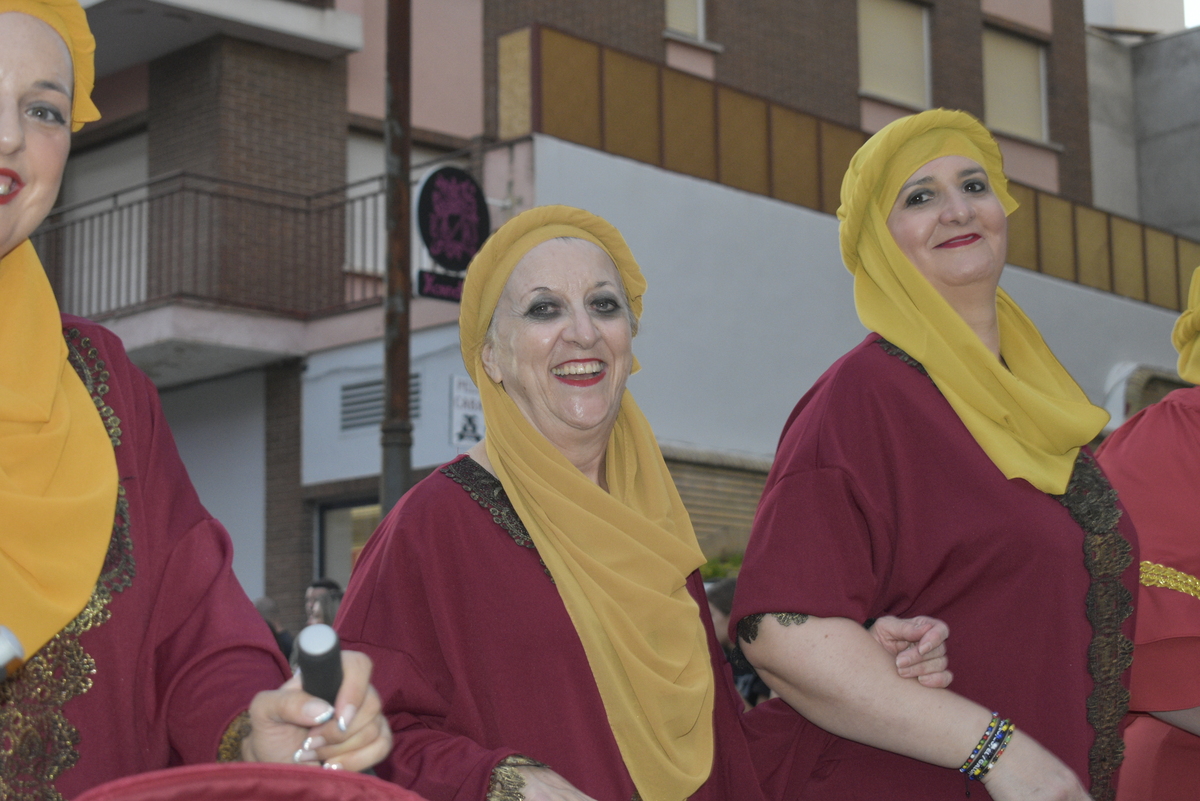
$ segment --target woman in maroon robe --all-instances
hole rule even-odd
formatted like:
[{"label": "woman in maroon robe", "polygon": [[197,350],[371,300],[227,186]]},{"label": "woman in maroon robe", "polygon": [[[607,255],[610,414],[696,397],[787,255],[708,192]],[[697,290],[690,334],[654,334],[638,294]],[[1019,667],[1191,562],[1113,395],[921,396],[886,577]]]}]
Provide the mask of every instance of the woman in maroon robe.
[{"label": "woman in maroon robe", "polygon": [[[840,236],[843,258],[854,278],[856,307],[871,335],[832,366],[801,400],[787,422],[754,524],[732,614],[742,649],[769,685],[806,717],[834,735],[801,799],[922,799],[959,797],[970,778],[969,795],[1002,799],[1086,799],[1111,799],[1127,693],[1121,679],[1129,663],[1132,602],[1136,576],[1132,529],[1086,446],[1106,421],[1045,346],[1033,325],[998,286],[1006,255],[1007,214],[1017,206],[1007,192],[998,146],[981,124],[965,113],[936,110],[897,120],[872,137],[853,159],[842,187]],[[903,615],[917,609],[947,621],[956,643],[954,692],[897,681],[862,636],[862,621],[884,614]]]},{"label": "woman in maroon robe", "polygon": [[153,384],[131,364],[116,337],[92,322],[60,315],[48,279],[28,238],[56,200],[73,130],[100,116],[91,101],[93,40],[78,0],[0,0],[0,519],[0,632],[4,632],[0,679],[0,798],[58,800],[113,778],[184,763],[218,760],[302,761],[362,769],[381,759],[390,747],[390,733],[379,715],[378,697],[369,688],[370,661],[360,654],[350,655],[336,708],[301,691],[296,680],[285,682],[285,667],[264,625],[232,573],[229,535],[200,505],[173,444]]},{"label": "woman in maroon robe", "polygon": [[[397,745],[378,773],[435,801],[540,800],[664,801],[773,798],[788,776],[806,777],[824,736],[778,702],[762,704],[747,716],[714,633],[698,568],[705,560],[648,424],[625,388],[645,281],[623,238],[610,224],[582,210],[559,206],[527,210],[497,231],[472,262],[464,289],[460,325],[464,362],[480,390],[487,427],[485,440],[417,485],[391,511],[362,552],[338,615],[342,641],[369,654],[377,665],[376,681]],[[904,675],[945,683],[941,624],[887,620],[874,627]]]}]

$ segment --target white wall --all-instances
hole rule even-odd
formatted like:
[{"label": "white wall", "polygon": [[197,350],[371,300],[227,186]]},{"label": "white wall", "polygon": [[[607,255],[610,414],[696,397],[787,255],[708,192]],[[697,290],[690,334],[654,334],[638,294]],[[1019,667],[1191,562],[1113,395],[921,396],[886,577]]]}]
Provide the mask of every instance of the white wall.
[{"label": "white wall", "polygon": [[252,599],[264,594],[265,512],[265,384],[262,371],[253,371],[161,392],[163,407],[189,475],[205,507],[226,526],[234,543],[234,571],[246,592]]},{"label": "white wall", "polygon": [[[381,459],[379,426],[367,426],[341,431],[340,426],[340,392],[343,385],[383,379],[383,345],[380,339],[312,354],[308,359],[302,382],[302,483],[311,484],[379,474]],[[450,443],[450,383],[452,374],[465,374],[460,355],[456,325],[444,325],[414,333],[411,343],[411,370],[420,375],[421,399],[419,416],[414,421],[412,463],[417,467],[438,465],[454,457],[458,452]]]},{"label": "white wall", "polygon": [[[623,232],[649,280],[645,314],[634,348],[645,370],[629,384],[661,441],[725,451],[772,455],[781,426],[793,405],[828,365],[865,336],[853,308],[851,278],[840,263],[836,218],[538,135],[534,144],[535,202],[575,204],[608,218]],[[1010,266],[1003,282],[1042,330],[1044,337],[1095,403],[1106,401],[1106,378],[1114,368],[1129,361],[1169,367],[1175,361],[1169,338],[1174,313]]]}]

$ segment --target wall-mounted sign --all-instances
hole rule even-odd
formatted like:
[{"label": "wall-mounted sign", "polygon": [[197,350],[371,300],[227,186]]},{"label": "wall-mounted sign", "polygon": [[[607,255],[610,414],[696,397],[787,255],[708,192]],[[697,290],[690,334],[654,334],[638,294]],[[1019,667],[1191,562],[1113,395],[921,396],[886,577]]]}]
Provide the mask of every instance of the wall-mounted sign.
[{"label": "wall-mounted sign", "polygon": [[468,376],[452,375],[451,383],[450,444],[460,452],[465,451],[482,439],[485,432],[481,399],[478,390]]},{"label": "wall-mounted sign", "polygon": [[425,247],[438,269],[431,271],[419,271],[416,289],[418,295],[451,300],[459,300],[464,274],[471,260],[490,233],[490,218],[483,190],[469,173],[455,167],[443,167],[428,175],[423,182],[417,201],[417,222]]}]

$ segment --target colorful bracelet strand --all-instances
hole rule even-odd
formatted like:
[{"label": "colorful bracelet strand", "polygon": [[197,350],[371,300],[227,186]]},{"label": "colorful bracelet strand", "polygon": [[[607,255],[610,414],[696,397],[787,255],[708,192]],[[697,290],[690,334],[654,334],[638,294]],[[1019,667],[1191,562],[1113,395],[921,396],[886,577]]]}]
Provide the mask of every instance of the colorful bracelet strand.
[{"label": "colorful bracelet strand", "polygon": [[992,719],[984,734],[968,758],[959,769],[962,773],[967,774],[972,767],[977,761],[980,755],[988,743],[992,738],[1000,722],[1000,717],[998,712],[993,712]]},{"label": "colorful bracelet strand", "polygon": [[988,774],[1010,742],[1015,730],[1014,724],[1007,719],[1001,721],[996,714],[980,742],[960,770],[968,780],[978,781]]}]

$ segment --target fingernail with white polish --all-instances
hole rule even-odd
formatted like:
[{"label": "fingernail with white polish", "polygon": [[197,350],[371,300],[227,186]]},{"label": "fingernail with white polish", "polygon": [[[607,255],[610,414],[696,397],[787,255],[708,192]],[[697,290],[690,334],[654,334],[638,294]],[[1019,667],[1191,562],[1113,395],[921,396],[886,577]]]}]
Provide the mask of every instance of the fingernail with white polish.
[{"label": "fingernail with white polish", "polygon": [[315,751],[305,749],[304,747],[296,751],[293,756],[293,761],[298,764],[317,761],[317,755]]},{"label": "fingernail with white polish", "polygon": [[333,707],[326,702],[318,699],[314,699],[306,703],[302,709],[303,714],[311,717],[314,721],[314,725],[319,725],[325,723],[333,717],[334,711]]},{"label": "fingernail with white polish", "polygon": [[338,727],[340,731],[345,732],[347,731],[349,726],[352,722],[357,711],[353,705],[347,705],[344,709],[343,713],[338,720]]},{"label": "fingernail with white polish", "polygon": [[322,765],[323,769],[332,770],[340,770],[344,767],[339,763],[331,762],[327,762]]}]

